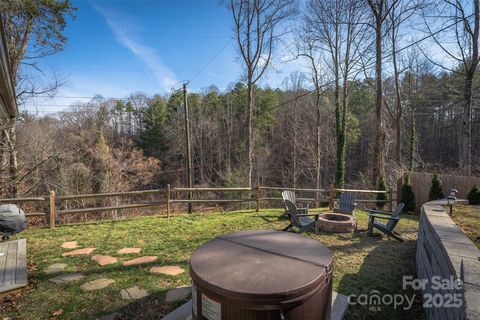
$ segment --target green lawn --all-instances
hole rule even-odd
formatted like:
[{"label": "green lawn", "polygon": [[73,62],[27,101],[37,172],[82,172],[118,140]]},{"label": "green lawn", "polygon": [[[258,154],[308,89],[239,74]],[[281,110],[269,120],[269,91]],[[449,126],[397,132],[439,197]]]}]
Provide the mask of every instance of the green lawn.
[{"label": "green lawn", "polygon": [[[480,205],[455,205],[453,215],[453,220],[476,245],[480,249]],[[450,210],[447,207],[446,210]]]},{"label": "green lawn", "polygon": [[[1,318],[23,319],[95,319],[113,312],[121,312],[125,319],[157,319],[177,306],[163,303],[167,289],[191,284],[188,272],[178,276],[169,276],[148,273],[152,265],[178,265],[188,270],[188,260],[192,251],[197,247],[216,236],[233,231],[252,229],[281,229],[289,223],[281,215],[281,210],[264,210],[259,213],[248,211],[218,214],[205,214],[181,215],[170,219],[158,217],[140,217],[129,220],[61,226],[55,230],[43,229],[30,229],[20,235],[27,238],[27,248],[29,264],[29,287],[17,296],[6,298],[0,306]],[[390,293],[416,294],[402,290],[402,275],[415,276],[415,242],[418,226],[418,217],[406,215],[396,227],[406,240],[402,243],[383,237],[367,237],[364,231],[357,235],[345,234],[307,234],[330,247],[334,255],[334,290],[346,295],[368,293],[375,289],[382,294]],[[401,307],[396,309],[386,306],[375,312],[359,305],[350,306],[347,319],[408,319],[423,318],[420,300],[416,299],[412,310],[404,311]],[[60,246],[63,242],[76,240],[83,247],[91,246],[97,248],[94,253],[116,256],[120,258],[117,264],[101,267],[85,256],[61,257],[64,250]],[[47,281],[51,276],[42,272],[47,266],[57,262],[63,262],[69,265],[69,271],[81,271],[87,276],[85,280],[60,285]],[[142,255],[155,255],[159,257],[155,263],[145,266],[123,267],[120,262],[137,256],[120,256],[115,252],[125,246],[142,248]],[[121,301],[120,290],[136,285],[146,288],[152,294],[147,298],[134,302]],[[116,281],[103,290],[84,292],[79,288],[83,282],[105,276]],[[358,212],[359,228],[366,228],[367,216],[364,212]]]}]

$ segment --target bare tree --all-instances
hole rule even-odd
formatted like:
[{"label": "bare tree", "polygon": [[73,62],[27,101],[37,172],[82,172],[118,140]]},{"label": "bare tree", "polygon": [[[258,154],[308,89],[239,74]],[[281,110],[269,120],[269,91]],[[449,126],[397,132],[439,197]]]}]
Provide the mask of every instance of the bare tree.
[{"label": "bare tree", "polygon": [[[436,46],[441,49],[446,56],[458,66],[458,68],[447,66],[446,64],[432,60],[428,53],[424,52],[425,57],[437,66],[455,73],[461,74],[464,78],[462,103],[463,107],[462,126],[462,132],[459,145],[459,168],[463,168],[464,174],[471,175],[472,158],[471,149],[472,141],[471,137],[472,131],[472,103],[473,81],[479,62],[479,49],[480,13],[479,0],[467,1],[466,2],[458,0],[453,1],[447,0],[436,1],[433,6],[428,8],[428,11],[435,10],[434,20],[428,18],[426,13],[423,14],[426,30]],[[445,32],[439,33],[431,29],[433,25],[439,25],[440,30],[445,30]],[[449,43],[452,45],[445,45]]]},{"label": "bare tree", "polygon": [[385,175],[385,168],[386,146],[387,134],[386,129],[385,118],[383,110],[384,98],[382,84],[382,74],[383,54],[382,50],[384,34],[385,34],[387,30],[388,18],[390,12],[397,4],[401,0],[367,0],[372,14],[373,20],[373,27],[375,34],[375,117],[376,133],[373,153],[372,178],[372,183],[377,184],[381,177]]},{"label": "bare tree", "polygon": [[282,32],[281,24],[295,13],[297,8],[297,0],[230,0],[228,6],[233,15],[236,40],[240,55],[245,65],[247,88],[247,102],[248,114],[247,118],[248,134],[248,157],[249,169],[248,180],[249,186],[252,186],[253,180],[254,152],[255,148],[254,135],[254,111],[255,107],[254,96],[254,86],[264,74],[271,62],[275,47],[281,36],[285,32]]},{"label": "bare tree", "polygon": [[[17,94],[17,100],[20,104],[28,99],[37,95],[48,94],[53,94],[58,87],[66,81],[55,76],[52,83],[44,85],[33,80],[32,76],[27,70],[41,72],[37,64],[38,59],[55,53],[63,49],[66,39],[62,32],[66,26],[66,16],[72,16],[73,8],[69,0],[52,1],[44,0],[33,1],[23,0],[3,0],[0,4],[0,10],[5,24],[7,44],[9,53],[10,70],[15,81]],[[18,164],[16,146],[16,133],[15,126],[5,132],[3,136],[9,155],[9,170],[11,183],[10,194],[14,198],[17,193],[16,183],[18,176]]]},{"label": "bare tree", "polygon": [[393,66],[394,80],[393,86],[394,90],[394,102],[391,106],[385,99],[386,110],[395,123],[396,137],[395,159],[399,168],[402,166],[402,125],[403,117],[402,94],[400,75],[406,68],[400,69],[399,62],[399,57],[400,53],[397,53],[398,46],[397,45],[401,38],[400,31],[405,22],[421,8],[421,4],[411,1],[401,0],[393,3],[389,11],[388,18],[389,27],[388,27],[391,45],[391,57]]},{"label": "bare tree", "polygon": [[304,29],[308,41],[313,41],[313,46],[325,52],[326,65],[330,65],[334,84],[335,126],[335,130],[337,139],[336,170],[335,178],[337,187],[344,187],[345,177],[346,141],[349,83],[355,78],[355,71],[363,53],[366,24],[362,22],[365,18],[363,2],[356,0],[309,0],[307,4],[307,12],[305,16]]}]

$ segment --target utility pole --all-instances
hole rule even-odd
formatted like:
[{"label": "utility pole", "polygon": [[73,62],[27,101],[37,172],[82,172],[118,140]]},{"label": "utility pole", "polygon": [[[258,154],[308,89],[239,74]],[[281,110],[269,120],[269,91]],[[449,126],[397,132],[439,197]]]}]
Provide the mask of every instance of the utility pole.
[{"label": "utility pole", "polygon": [[[183,83],[183,93],[184,115],[185,128],[186,150],[186,161],[187,159],[186,168],[187,180],[188,188],[192,188],[192,163],[191,148],[190,131],[190,127],[189,112],[187,100],[187,83]],[[188,201],[188,214],[192,213],[192,203]],[[188,191],[188,200],[192,200],[192,193]]]}]

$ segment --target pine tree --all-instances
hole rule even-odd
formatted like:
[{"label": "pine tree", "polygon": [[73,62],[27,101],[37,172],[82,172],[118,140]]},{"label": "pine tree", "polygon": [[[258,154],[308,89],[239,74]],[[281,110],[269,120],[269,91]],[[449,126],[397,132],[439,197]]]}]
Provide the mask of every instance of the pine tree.
[{"label": "pine tree", "polygon": [[431,184],[431,188],[429,194],[429,201],[433,200],[442,199],[444,198],[444,195],[442,191],[442,183],[437,173],[434,173],[432,179]]},{"label": "pine tree", "polygon": [[480,204],[480,190],[477,185],[474,185],[468,194],[467,197],[470,205],[476,205]]},{"label": "pine tree", "polygon": [[415,212],[416,207],[416,203],[415,194],[414,194],[412,185],[411,185],[409,176],[407,176],[405,181],[403,185],[402,186],[400,194],[400,202],[404,203],[404,210],[407,212]]},{"label": "pine tree", "polygon": [[166,147],[165,127],[168,120],[169,110],[164,100],[158,97],[150,103],[145,113],[144,124],[145,129],[141,132],[136,140],[137,144],[141,147],[145,155],[149,156],[158,157],[165,151]]}]

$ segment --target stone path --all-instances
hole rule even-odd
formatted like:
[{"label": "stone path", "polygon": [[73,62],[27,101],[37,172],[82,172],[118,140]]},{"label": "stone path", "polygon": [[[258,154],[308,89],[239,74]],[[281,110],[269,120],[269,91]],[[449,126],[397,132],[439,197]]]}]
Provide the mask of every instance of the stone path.
[{"label": "stone path", "polygon": [[45,269],[44,270],[45,273],[48,274],[58,273],[64,270],[68,265],[63,263],[56,263],[49,266]]},{"label": "stone path", "polygon": [[61,246],[62,248],[67,249],[74,249],[79,247],[78,243],[76,242],[78,241],[73,241],[69,242],[64,242]]},{"label": "stone path", "polygon": [[69,256],[84,255],[88,255],[93,252],[96,248],[82,248],[84,249],[79,249],[63,253],[62,256]]},{"label": "stone path", "polygon": [[129,266],[143,264],[153,262],[157,260],[157,256],[144,256],[142,257],[141,257],[130,260],[123,262],[124,267],[125,266]]},{"label": "stone path", "polygon": [[152,267],[150,270],[150,272],[155,273],[159,273],[168,275],[172,275],[172,276],[181,274],[186,271],[182,268],[178,266],[155,266],[157,267]]},{"label": "stone path", "polygon": [[122,314],[117,312],[107,315],[104,316],[100,319],[103,320],[120,320],[122,318]]},{"label": "stone path", "polygon": [[80,280],[86,277],[81,273],[63,273],[49,280],[57,284],[65,283]]},{"label": "stone path", "polygon": [[185,286],[187,287],[182,287],[171,289],[167,292],[165,302],[169,303],[188,298],[191,292],[191,287],[189,286]]},{"label": "stone path", "polygon": [[140,253],[141,249],[142,248],[127,247],[125,247],[117,251],[120,254],[136,254]]},{"label": "stone path", "polygon": [[114,280],[105,278],[100,278],[95,280],[87,282],[82,285],[81,284],[81,289],[85,291],[99,290],[104,288],[115,282]]},{"label": "stone path", "polygon": [[120,291],[123,300],[135,300],[143,298],[149,295],[148,291],[145,289],[141,288],[138,286],[134,286],[134,287],[123,289]]},{"label": "stone path", "polygon": [[116,263],[118,260],[116,257],[112,257],[112,256],[96,254],[97,255],[92,256],[91,259],[91,260],[95,261],[101,266],[112,264]]}]

